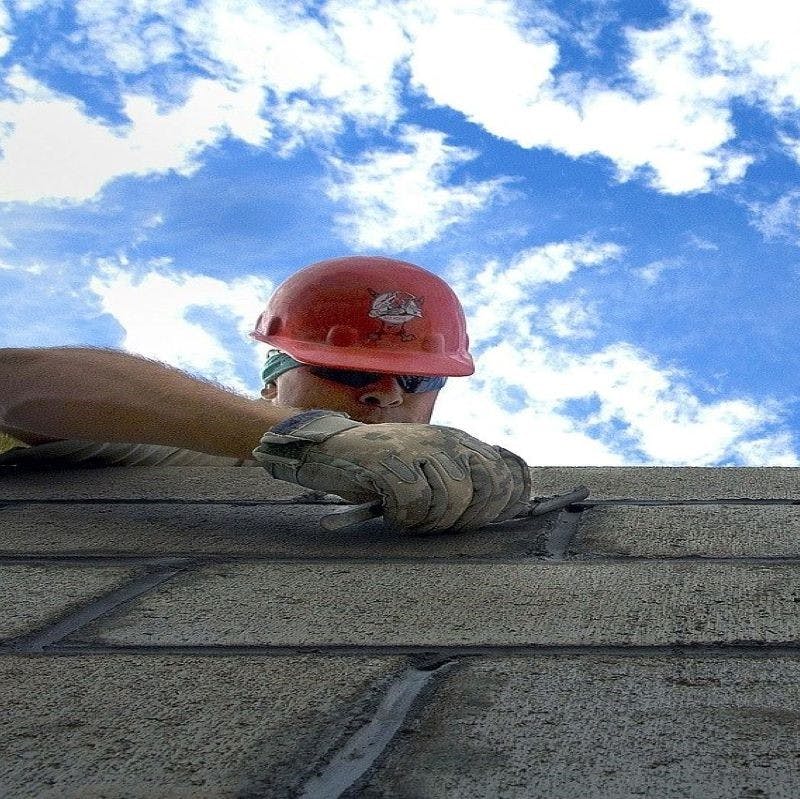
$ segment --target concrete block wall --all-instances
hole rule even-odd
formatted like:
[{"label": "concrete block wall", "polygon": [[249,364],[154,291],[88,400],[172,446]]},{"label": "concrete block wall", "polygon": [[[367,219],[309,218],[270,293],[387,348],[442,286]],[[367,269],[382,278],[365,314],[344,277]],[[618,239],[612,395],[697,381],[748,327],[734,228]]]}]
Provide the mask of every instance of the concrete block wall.
[{"label": "concrete block wall", "polygon": [[795,469],[533,468],[535,494],[548,495],[586,484],[590,498],[559,513],[468,533],[409,537],[390,532],[377,520],[336,532],[323,531],[318,520],[343,506],[335,499],[271,480],[259,469],[188,467],[26,471],[9,467],[0,472],[0,778],[0,797],[393,797],[415,799],[446,797],[794,797],[800,794],[800,487]]}]

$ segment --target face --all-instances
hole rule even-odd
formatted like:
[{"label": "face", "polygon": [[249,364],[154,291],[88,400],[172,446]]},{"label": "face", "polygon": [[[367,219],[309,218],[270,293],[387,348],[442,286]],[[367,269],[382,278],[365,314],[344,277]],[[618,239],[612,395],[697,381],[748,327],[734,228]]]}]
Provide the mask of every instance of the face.
[{"label": "face", "polygon": [[288,370],[261,391],[262,396],[274,404],[302,409],[320,408],[343,412],[355,420],[366,423],[386,423],[391,422],[428,423],[439,391],[416,394],[405,393],[400,387],[396,379],[390,375],[382,375],[374,382],[365,387],[353,388],[313,375],[305,365]]}]

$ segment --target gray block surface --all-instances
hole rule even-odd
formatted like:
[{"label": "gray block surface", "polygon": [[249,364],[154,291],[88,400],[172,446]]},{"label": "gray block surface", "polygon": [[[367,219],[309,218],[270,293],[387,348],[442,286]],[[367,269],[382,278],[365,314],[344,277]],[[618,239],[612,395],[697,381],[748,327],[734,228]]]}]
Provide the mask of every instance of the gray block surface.
[{"label": "gray block surface", "polygon": [[174,656],[131,657],[94,655],[51,658],[0,657],[0,682],[5,708],[0,717],[0,796],[18,799],[85,799],[89,797],[146,799],[253,796],[283,798],[327,752],[373,712],[386,685],[403,666],[396,658],[245,658],[198,658]]},{"label": "gray block surface", "polygon": [[526,645],[622,644],[635,645],[684,642],[791,641],[800,637],[800,574],[794,566],[703,563],[638,562],[627,564],[579,562],[565,564],[417,563],[242,563],[214,566],[179,576],[131,604],[125,611],[77,632],[73,639],[117,644],[196,645],[407,644],[429,646],[466,645]]},{"label": "gray block surface", "polygon": [[590,501],[595,499],[642,498],[673,500],[692,499],[725,499],[740,498],[763,499],[800,499],[800,474],[795,467],[732,467],[728,468],[704,467],[535,467],[531,469],[534,495],[559,493],[581,483],[591,489]]},{"label": "gray block surface", "polygon": [[161,504],[127,504],[65,505],[31,504],[0,509],[3,533],[0,543],[0,554],[142,554],[157,555],[176,554],[243,555],[284,557],[371,556],[450,557],[459,556],[514,557],[544,552],[543,540],[556,515],[495,526],[479,531],[430,535],[409,535],[389,530],[381,520],[374,520],[337,531],[324,531],[320,525],[321,517],[342,510],[342,505],[308,504],[271,504],[262,506]]},{"label": "gray block surface", "polygon": [[377,799],[495,797],[506,799],[548,799],[657,797],[661,799],[730,799],[736,797],[791,799],[799,795],[800,661],[724,658],[707,660],[567,658],[469,660],[446,676],[427,705],[408,721],[377,769],[344,795],[350,799]]},{"label": "gray block surface", "polygon": [[5,499],[27,499],[31,500],[54,499],[87,500],[96,499],[111,500],[115,499],[236,500],[263,501],[269,499],[290,499],[309,494],[308,489],[271,478],[264,469],[257,467],[178,466],[174,467],[116,467],[31,470],[12,467],[0,467],[0,503]]},{"label": "gray block surface", "polygon": [[134,579],[138,570],[122,566],[89,567],[63,564],[46,566],[23,564],[1,564],[0,572],[0,638],[22,635],[64,615],[102,595]]},{"label": "gray block surface", "polygon": [[[28,471],[0,467],[0,498],[33,499],[53,498],[92,499],[223,499],[262,500],[266,498],[293,498],[307,493],[306,489],[271,479],[262,468],[214,467],[145,467]],[[534,496],[563,493],[581,483],[589,487],[592,499],[638,498],[667,499],[767,498],[800,499],[800,473],[791,467],[742,467],[720,468],[688,467],[558,467],[536,466],[531,469]]]},{"label": "gray block surface", "polygon": [[715,504],[703,506],[601,506],[588,509],[582,513],[578,534],[571,546],[571,551],[584,555],[628,555],[646,557],[676,557],[696,555],[721,557],[736,556],[800,556],[800,506],[790,505],[755,506]]}]

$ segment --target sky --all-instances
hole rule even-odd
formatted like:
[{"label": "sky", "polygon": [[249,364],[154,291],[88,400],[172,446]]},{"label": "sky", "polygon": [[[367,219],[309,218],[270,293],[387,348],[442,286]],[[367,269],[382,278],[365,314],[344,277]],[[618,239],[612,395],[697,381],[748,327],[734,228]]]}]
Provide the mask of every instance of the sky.
[{"label": "sky", "polygon": [[266,346],[247,337],[274,286],[305,264],[350,253],[388,255],[422,265],[450,282],[464,303],[477,371],[473,377],[450,379],[432,419],[516,451],[534,465],[797,466],[800,462],[800,367],[796,354],[800,253],[800,5],[784,0],[520,0],[335,0],[308,2],[232,0],[0,0],[0,347],[93,346],[117,348],[160,360],[256,398]]}]

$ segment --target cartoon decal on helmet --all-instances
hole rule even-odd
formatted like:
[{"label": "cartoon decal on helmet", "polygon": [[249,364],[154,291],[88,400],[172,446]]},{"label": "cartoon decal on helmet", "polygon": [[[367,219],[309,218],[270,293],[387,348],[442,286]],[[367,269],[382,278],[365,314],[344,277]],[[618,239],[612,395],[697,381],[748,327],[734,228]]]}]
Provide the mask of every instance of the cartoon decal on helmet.
[{"label": "cartoon decal on helmet", "polygon": [[404,342],[415,340],[416,336],[407,330],[405,326],[414,319],[423,317],[422,308],[424,299],[402,291],[395,291],[379,293],[369,289],[370,294],[373,298],[372,306],[369,315],[380,322],[380,329],[369,334],[368,338],[374,341],[379,340],[386,335],[396,335]]}]

